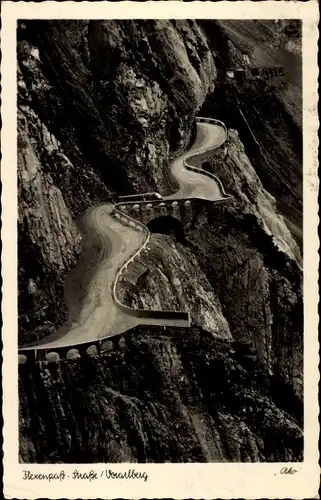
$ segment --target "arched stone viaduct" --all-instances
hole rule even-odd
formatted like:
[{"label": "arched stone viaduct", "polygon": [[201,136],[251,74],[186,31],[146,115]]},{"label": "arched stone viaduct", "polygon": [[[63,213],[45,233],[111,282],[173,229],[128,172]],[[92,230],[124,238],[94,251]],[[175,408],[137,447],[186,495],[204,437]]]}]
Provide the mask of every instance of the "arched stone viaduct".
[{"label": "arched stone viaduct", "polygon": [[[178,333],[176,328],[154,326],[150,325],[141,325],[134,327],[122,334],[104,338],[76,345],[63,346],[41,349],[42,348],[24,349],[20,349],[18,356],[18,363],[21,368],[26,365],[41,363],[46,365],[59,363],[63,361],[68,361],[77,360],[80,358],[105,355],[114,352],[124,352],[126,348],[131,346],[131,336],[140,333],[148,333],[149,337],[155,339],[159,340],[177,337]],[[158,311],[161,313],[164,311]]]},{"label": "arched stone viaduct", "polygon": [[195,199],[186,199],[182,200],[151,200],[148,202],[136,202],[124,203],[116,205],[122,213],[122,215],[115,211],[115,217],[119,218],[122,222],[131,224],[126,219],[126,215],[128,215],[132,218],[138,220],[146,226],[150,221],[158,217],[165,216],[170,216],[176,218],[184,224],[192,220],[193,218],[193,204],[195,207]]},{"label": "arched stone viaduct", "polygon": [[96,356],[106,352],[110,352],[119,349],[123,349],[126,345],[129,339],[124,335],[119,335],[110,337],[81,344],[69,346],[57,347],[41,349],[42,348],[26,349],[19,349],[18,361],[20,366],[30,362],[37,362],[54,363],[64,359],[69,360],[74,360],[86,356]]}]

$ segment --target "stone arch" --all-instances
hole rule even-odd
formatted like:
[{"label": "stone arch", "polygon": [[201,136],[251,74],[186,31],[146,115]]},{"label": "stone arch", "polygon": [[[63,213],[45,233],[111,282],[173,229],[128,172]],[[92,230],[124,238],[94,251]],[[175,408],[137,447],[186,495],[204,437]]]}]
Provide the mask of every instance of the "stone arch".
[{"label": "stone arch", "polygon": [[102,343],[101,347],[102,351],[113,351],[114,347],[112,340],[103,340]]},{"label": "stone arch", "polygon": [[71,349],[67,352],[66,357],[68,359],[76,359],[80,357],[80,354],[78,349],[73,348]]},{"label": "stone arch", "polygon": [[46,359],[48,363],[52,363],[57,362],[60,360],[60,357],[58,353],[54,351],[53,351],[46,354]]},{"label": "stone arch", "polygon": [[184,229],[182,222],[177,218],[170,215],[160,216],[153,219],[146,225],[151,233],[157,233],[170,235],[175,237],[181,243],[185,242],[185,238]]},{"label": "stone arch", "polygon": [[86,350],[86,354],[92,356],[98,355],[98,350],[96,345],[94,344],[95,345],[90,345]]}]

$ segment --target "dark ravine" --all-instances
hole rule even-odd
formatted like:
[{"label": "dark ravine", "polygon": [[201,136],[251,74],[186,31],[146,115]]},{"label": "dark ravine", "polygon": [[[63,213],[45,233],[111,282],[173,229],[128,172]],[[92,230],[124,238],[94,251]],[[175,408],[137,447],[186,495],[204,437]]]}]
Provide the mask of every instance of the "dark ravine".
[{"label": "dark ravine", "polygon": [[[282,103],[278,89],[272,90],[278,118],[261,137],[269,156],[261,161],[234,115],[233,92],[237,92],[255,129],[266,102],[255,99],[263,89],[229,89],[220,77],[230,49],[236,57],[239,48],[225,40],[223,30],[215,29],[211,38],[203,24],[192,21],[54,22],[22,22],[18,28],[19,148],[19,336],[21,343],[47,336],[67,319],[63,296],[63,279],[76,263],[81,249],[81,236],[74,219],[84,210],[115,195],[156,190],[167,194],[176,189],[168,172],[168,158],[187,148],[194,133],[194,120],[200,109],[230,124],[228,143],[205,159],[208,168],[219,177],[234,200],[230,205],[201,207],[193,225],[168,231],[158,224],[152,226],[154,246],[145,263],[149,270],[136,285],[129,283],[123,294],[130,305],[185,307],[192,313],[192,327],[165,331],[139,326],[129,333],[127,346],[100,357],[86,357],[40,367],[21,366],[19,372],[20,417],[20,458],[21,462],[56,463],[120,462],[296,461],[303,459],[302,316],[302,282],[300,246],[300,196],[301,168],[300,145],[292,149],[290,161],[286,153],[299,133],[297,123]],[[272,175],[275,164],[291,164],[289,183],[292,191],[283,195]],[[273,136],[274,148],[268,146]]]}]

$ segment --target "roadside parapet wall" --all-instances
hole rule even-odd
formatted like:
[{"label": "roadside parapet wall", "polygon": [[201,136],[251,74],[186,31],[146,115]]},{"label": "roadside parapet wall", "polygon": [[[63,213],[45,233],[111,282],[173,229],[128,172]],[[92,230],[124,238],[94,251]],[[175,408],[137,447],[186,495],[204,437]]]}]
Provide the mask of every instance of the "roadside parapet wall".
[{"label": "roadside parapet wall", "polygon": [[124,201],[135,201],[136,198],[140,201],[158,200],[164,198],[157,192],[148,192],[146,193],[140,193],[128,195],[122,195],[118,197],[119,202]]},{"label": "roadside parapet wall", "polygon": [[24,365],[31,362],[33,363],[38,362],[45,363],[56,363],[62,360],[75,360],[85,356],[96,356],[106,352],[124,348],[126,345],[126,339],[124,334],[116,335],[111,337],[102,338],[98,340],[85,342],[84,343],[67,346],[60,346],[49,348],[19,349],[18,360],[19,365]]},{"label": "roadside parapet wall", "polygon": [[[225,134],[225,138],[227,138],[227,129],[224,123],[224,122],[221,121],[213,118],[207,117],[197,117],[196,119],[196,123],[207,123],[217,125],[224,129]],[[213,147],[216,148],[220,146],[221,144],[217,145]],[[222,143],[224,142],[223,140]]]},{"label": "roadside parapet wall", "polygon": [[[75,361],[87,357],[99,357],[114,353],[122,353],[132,345],[132,338],[142,334],[154,339],[163,340],[178,336],[177,328],[173,327],[149,325],[138,325],[128,330],[123,334],[117,334],[114,336],[106,336],[94,341],[88,341],[77,345],[63,346],[40,349],[19,349],[18,359],[19,369],[23,370],[23,367],[38,364],[43,366],[50,365],[58,365],[63,362]],[[184,324],[178,332],[184,332]]]}]

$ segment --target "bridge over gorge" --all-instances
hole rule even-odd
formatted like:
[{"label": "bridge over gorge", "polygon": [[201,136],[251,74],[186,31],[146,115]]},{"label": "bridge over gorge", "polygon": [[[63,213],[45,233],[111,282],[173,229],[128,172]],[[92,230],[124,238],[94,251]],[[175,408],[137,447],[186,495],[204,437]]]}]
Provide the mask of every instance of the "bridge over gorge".
[{"label": "bridge over gorge", "polygon": [[[45,362],[55,362],[61,359],[74,359],[84,355],[95,355],[124,346],[126,342],[126,332],[132,331],[138,325],[169,327],[190,327],[190,315],[188,311],[166,310],[151,310],[132,308],[122,302],[120,294],[121,286],[129,271],[138,277],[142,272],[141,258],[151,250],[150,231],[146,225],[159,217],[170,216],[180,221],[184,225],[193,219],[194,210],[207,203],[221,203],[231,200],[231,196],[226,193],[222,184],[216,176],[191,164],[191,160],[219,147],[227,140],[227,130],[222,122],[209,118],[197,118],[197,133],[195,141],[190,150],[171,161],[170,168],[179,185],[178,191],[172,195],[163,197],[158,193],[146,193],[120,197],[115,204],[107,203],[93,207],[84,214],[82,224],[85,229],[83,250],[78,263],[66,278],[65,295],[69,313],[67,322],[53,334],[41,340],[19,348],[19,364],[24,365],[30,359]],[[92,246],[92,238],[98,238],[105,251],[103,258],[98,264],[90,283],[86,285],[85,297],[81,296],[88,255]]]}]

